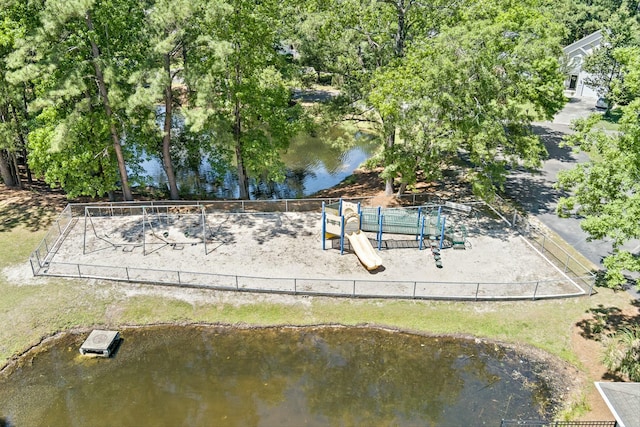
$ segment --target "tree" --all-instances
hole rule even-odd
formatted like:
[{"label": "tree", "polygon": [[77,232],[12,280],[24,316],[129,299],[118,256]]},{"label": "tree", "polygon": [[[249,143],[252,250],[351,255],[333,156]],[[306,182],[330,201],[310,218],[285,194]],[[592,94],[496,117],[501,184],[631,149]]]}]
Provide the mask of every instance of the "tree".
[{"label": "tree", "polygon": [[603,28],[603,23],[605,23],[614,15],[621,13],[627,15],[637,15],[640,10],[640,3],[636,0],[564,0],[560,1],[554,0],[544,2],[544,6],[562,25],[565,29],[562,44],[566,46],[594,32]]},{"label": "tree", "polygon": [[[13,70],[8,77],[13,84],[37,81],[38,98],[29,106],[34,112],[46,107],[52,107],[58,110],[57,118],[62,121],[71,120],[84,113],[95,114],[95,108],[101,108],[107,122],[111,144],[109,154],[115,157],[124,200],[132,200],[122,143],[124,133],[123,94],[128,90],[126,82],[132,65],[138,57],[134,41],[144,14],[143,2],[128,2],[117,0],[107,2],[95,1],[70,1],[48,0],[39,16],[40,25],[16,44],[16,49],[7,62]],[[57,147],[64,150],[70,146],[62,144]],[[74,123],[66,122],[66,128],[72,128]]]},{"label": "tree", "polygon": [[508,165],[522,164],[532,168],[538,166],[546,150],[530,129],[533,111],[544,117],[550,117],[563,106],[562,79],[557,59],[559,55],[559,28],[549,23],[546,16],[530,5],[520,4],[504,9],[502,4],[488,5],[477,3],[478,10],[470,10],[462,22],[413,43],[401,65],[380,70],[372,80],[370,103],[387,117],[393,117],[400,126],[401,147],[395,147],[384,160],[387,171],[401,177],[402,185],[413,183],[419,170],[423,170],[428,178],[437,178],[443,165],[453,163],[459,155],[470,165],[468,176],[477,195],[487,198],[502,188]]},{"label": "tree", "polygon": [[625,8],[613,14],[605,24],[601,46],[584,59],[583,70],[590,74],[585,80],[585,84],[593,89],[602,97],[608,100],[609,109],[615,103],[626,104],[631,101],[633,94],[625,87],[625,79],[621,64],[615,57],[614,52],[621,48],[627,47],[640,46],[640,24],[635,13],[629,13]]},{"label": "tree", "polygon": [[38,14],[39,5],[35,2],[7,2],[0,11],[0,177],[6,186],[13,187],[18,187],[22,185],[19,172],[18,157],[24,162],[28,183],[32,182],[31,172],[27,162],[28,155],[27,148],[29,114],[27,110],[27,104],[33,96],[31,89],[34,83],[13,84],[6,79],[7,73],[6,62],[7,58],[14,50],[16,40],[22,38],[24,34],[37,25],[37,20],[33,17]]},{"label": "tree", "polygon": [[233,0],[221,15],[207,14],[208,30],[199,47],[193,47],[189,56],[195,56],[187,73],[188,85],[196,91],[191,98],[192,108],[187,114],[188,124],[195,133],[204,130],[214,131],[219,141],[231,147],[235,161],[239,186],[239,198],[249,199],[249,178],[264,175],[273,180],[284,180],[284,165],[280,157],[281,151],[286,149],[290,140],[300,129],[303,115],[300,106],[291,102],[291,93],[283,71],[290,66],[285,57],[277,53],[277,46],[285,36],[278,31],[282,17],[281,2],[270,0],[258,2],[243,0]]},{"label": "tree", "polygon": [[44,178],[44,181],[53,187],[59,186],[64,189],[67,197],[72,198],[84,195],[94,196],[109,193],[114,189],[118,178],[116,158],[109,154],[110,140],[109,123],[101,109],[86,110],[70,114],[66,111],[52,107],[47,107],[35,119],[35,128],[30,134],[29,144],[31,151],[29,160],[34,171]]},{"label": "tree", "polygon": [[434,1],[428,4],[409,0],[350,0],[330,5],[334,10],[335,30],[341,34],[343,42],[336,45],[346,49],[337,53],[336,66],[343,80],[341,87],[342,95],[337,100],[345,115],[374,122],[382,141],[382,150],[381,159],[384,169],[382,176],[385,181],[385,194],[392,195],[394,191],[393,185],[397,172],[393,159],[397,158],[395,146],[398,131],[397,124],[399,117],[388,110],[380,111],[374,103],[368,102],[367,97],[371,87],[371,78],[389,68],[397,67],[403,62],[408,45],[438,32],[440,28],[455,20],[463,2],[446,2]]},{"label": "tree", "polygon": [[558,178],[558,187],[572,192],[570,196],[561,198],[558,204],[558,212],[562,215],[578,215],[582,217],[581,226],[589,235],[589,239],[599,239],[610,238],[613,245],[613,253],[604,259],[606,284],[611,287],[620,287],[628,282],[625,272],[640,272],[640,257],[623,248],[626,242],[640,238],[640,153],[640,75],[638,71],[640,64],[640,48],[625,48],[614,52],[615,57],[622,63],[622,70],[626,75],[625,84],[635,95],[635,99],[629,105],[622,107],[623,115],[619,123],[621,128],[615,133],[607,133],[593,127],[602,118],[599,113],[573,123],[575,133],[566,138],[566,143],[590,155],[590,160],[560,174]]},{"label": "tree", "polygon": [[[185,79],[185,70],[191,54],[190,49],[202,32],[201,21],[204,6],[215,11],[219,7],[213,2],[157,0],[147,11],[144,28],[139,34],[144,55],[144,59],[132,77],[132,81],[136,82],[136,92],[128,101],[133,123],[138,123],[143,134],[140,140],[148,154],[158,154],[167,177],[170,199],[179,199],[179,192],[176,179],[176,164],[180,159],[176,157],[178,149],[175,145],[181,131],[174,118],[179,117],[189,89],[188,83]],[[136,119],[141,116],[144,120]]]}]

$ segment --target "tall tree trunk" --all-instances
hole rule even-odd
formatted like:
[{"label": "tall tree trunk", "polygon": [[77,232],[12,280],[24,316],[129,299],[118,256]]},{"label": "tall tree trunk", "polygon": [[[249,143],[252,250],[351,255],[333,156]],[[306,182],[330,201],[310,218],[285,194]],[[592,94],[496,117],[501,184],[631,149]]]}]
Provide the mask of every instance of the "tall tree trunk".
[{"label": "tall tree trunk", "polygon": [[27,175],[27,181],[29,185],[33,184],[33,176],[28,163],[28,152],[26,148],[22,148],[21,152],[24,160],[26,173]]},{"label": "tall tree trunk", "polygon": [[[249,199],[248,178],[246,171],[242,149],[241,105],[240,100],[236,94],[234,102],[234,126],[233,130],[238,177],[239,193],[239,197],[244,200]],[[235,69],[235,84],[238,91],[241,83],[241,72],[238,64],[236,62]]]},{"label": "tall tree trunk", "polygon": [[[411,0],[408,4],[403,0],[396,0],[393,3],[396,9],[397,17],[397,29],[394,38],[395,45],[394,46],[395,56],[399,58],[404,56],[404,51],[405,43],[409,26],[406,16],[413,3]],[[385,149],[392,150],[395,143],[396,129],[396,125],[393,123],[389,123],[389,118],[383,118],[385,133]],[[393,187],[394,177],[387,177],[385,181],[385,195],[392,196],[394,193]]]},{"label": "tall tree trunk", "polygon": [[[0,148],[0,177],[6,186],[11,188],[18,187],[20,183],[19,175],[15,169],[14,157],[13,154],[9,148],[5,149]],[[10,125],[9,109],[7,104],[2,104],[0,112],[0,123]]]},{"label": "tall tree trunk", "polygon": [[12,188],[18,187],[18,183],[16,180],[16,178],[12,172],[11,159],[10,153],[6,150],[2,149],[0,152],[0,176],[5,186]]},{"label": "tall tree trunk", "polygon": [[9,152],[9,156],[11,161],[12,168],[11,168],[13,176],[14,176],[14,180],[17,184],[17,187],[21,189],[23,188],[23,185],[20,176],[20,171],[17,159],[16,153],[14,152]]},{"label": "tall tree trunk", "polygon": [[26,149],[27,145],[25,136],[23,135],[20,118],[13,103],[11,105],[12,113],[14,120],[16,124],[17,133],[20,143],[20,153],[22,156],[24,161],[26,176],[27,174],[27,180],[29,184],[33,184],[32,175],[30,169],[28,165],[28,154]]},{"label": "tall tree trunk", "polygon": [[234,130],[235,150],[238,174],[239,194],[240,199],[249,199],[248,184],[248,179],[244,162],[242,151],[241,128],[240,101],[236,99],[234,111],[235,117]]},{"label": "tall tree trunk", "polygon": [[[386,125],[384,128],[386,133],[385,138],[385,149],[390,151],[393,149],[395,142],[395,137],[396,131],[395,126],[389,126],[388,130]],[[395,177],[390,176],[385,179],[385,196],[391,196],[394,194],[393,183]]]},{"label": "tall tree trunk", "polygon": [[[116,128],[112,110],[110,104],[108,92],[100,64],[100,52],[98,47],[93,38],[89,36],[92,52],[93,61],[99,92],[103,99],[103,104],[108,121],[114,149],[116,156],[122,185],[123,197],[125,201],[132,201],[133,197],[129,186],[126,166],[118,132]],[[87,27],[90,32],[93,32],[93,24],[88,10],[85,17]]]},{"label": "tall tree trunk", "polygon": [[175,200],[179,200],[179,194],[177,186],[175,174],[172,163],[171,156],[171,140],[172,118],[173,97],[172,86],[171,84],[172,80],[171,72],[170,68],[171,60],[170,54],[164,54],[164,68],[169,80],[165,88],[164,93],[165,112],[163,132],[162,145],[163,166],[167,177],[170,193],[170,199]]},{"label": "tall tree trunk", "polygon": [[397,16],[397,30],[395,36],[395,54],[398,58],[404,56],[404,50],[405,42],[407,35],[408,28],[408,24],[406,20],[406,16],[408,9],[412,6],[413,2],[411,0],[407,6],[404,0],[397,0],[395,4],[396,8]]}]

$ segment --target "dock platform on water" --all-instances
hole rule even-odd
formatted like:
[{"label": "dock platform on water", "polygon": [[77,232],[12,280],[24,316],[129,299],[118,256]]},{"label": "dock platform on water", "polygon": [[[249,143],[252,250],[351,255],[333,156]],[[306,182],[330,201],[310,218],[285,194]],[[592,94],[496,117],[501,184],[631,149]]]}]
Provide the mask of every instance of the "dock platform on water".
[{"label": "dock platform on water", "polygon": [[93,330],[89,335],[80,348],[80,353],[84,355],[94,355],[104,357],[110,357],[120,341],[120,335],[118,331],[104,330]]}]

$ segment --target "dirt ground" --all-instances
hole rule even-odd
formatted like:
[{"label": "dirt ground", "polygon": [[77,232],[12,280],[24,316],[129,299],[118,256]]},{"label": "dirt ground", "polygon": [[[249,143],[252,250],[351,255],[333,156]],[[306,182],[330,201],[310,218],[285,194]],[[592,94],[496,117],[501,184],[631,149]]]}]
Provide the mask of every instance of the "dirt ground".
[{"label": "dirt ground", "polygon": [[[130,277],[139,273],[138,269],[161,270],[140,272],[145,280],[169,281],[175,272],[179,271],[181,283],[189,283],[190,278],[218,285],[220,280],[228,280],[230,286],[237,282],[234,276],[240,276],[240,286],[252,289],[270,288],[285,292],[292,278],[297,279],[297,287],[313,293],[336,292],[351,294],[354,280],[361,284],[356,292],[385,296],[397,292],[400,296],[412,291],[411,282],[425,283],[426,294],[439,296],[466,295],[473,297],[480,282],[479,297],[530,295],[535,289],[538,295],[574,294],[580,291],[568,278],[531,247],[529,243],[506,227],[497,218],[446,215],[448,225],[456,222],[465,225],[469,233],[465,250],[446,248],[441,251],[442,268],[437,266],[427,242],[421,251],[414,235],[384,234],[379,255],[383,261],[382,267],[370,272],[360,264],[346,238],[344,254],[340,254],[339,239],[326,240],[323,251],[321,212],[255,213],[231,213],[221,212],[206,215],[207,245],[202,244],[202,217],[196,214],[108,217],[78,218],[52,258],[46,273],[77,275],[78,268],[69,265],[80,264],[83,276]],[[367,232],[370,243],[376,245],[376,233]],[[224,276],[203,278],[202,272]]]},{"label": "dirt ground", "polygon": [[[57,214],[69,202],[61,192],[49,190],[46,186],[37,185],[23,190],[13,190],[0,186],[0,217],[4,219],[0,226],[0,231],[8,231],[16,227],[23,226],[32,230],[46,229]],[[584,327],[580,325],[594,318],[591,314],[585,314],[584,318],[576,321],[572,335],[573,350],[592,380],[610,379],[608,372],[601,363],[601,344],[592,337],[584,334]],[[372,196],[375,204],[386,206],[392,206],[397,204],[394,198],[384,196],[383,185],[376,172],[359,172],[354,175],[354,182],[348,185],[340,185],[318,195],[323,197],[336,196],[353,197]],[[593,386],[591,392],[585,398],[585,402],[591,409],[580,418],[584,420],[601,420],[612,419],[611,413]],[[341,262],[348,262],[359,271],[364,271],[353,255],[340,256],[334,249],[323,251],[318,250],[320,245],[319,236],[311,234],[310,239],[315,240],[311,248],[315,257],[318,253],[325,257],[330,257],[332,263]],[[638,317],[637,307],[628,307],[619,315],[628,318]],[[407,254],[409,250],[398,250],[398,253]],[[417,249],[409,251],[413,253],[418,253]]]}]

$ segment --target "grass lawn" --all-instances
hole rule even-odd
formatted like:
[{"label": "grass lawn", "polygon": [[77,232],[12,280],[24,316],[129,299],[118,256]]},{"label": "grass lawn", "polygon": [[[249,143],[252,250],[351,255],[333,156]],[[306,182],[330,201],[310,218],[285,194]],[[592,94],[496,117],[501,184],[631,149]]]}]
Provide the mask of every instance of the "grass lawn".
[{"label": "grass lawn", "polygon": [[618,131],[620,126],[618,123],[622,116],[622,110],[619,108],[612,108],[607,115],[603,114],[601,119],[595,126],[596,129],[600,129],[612,131]]}]

